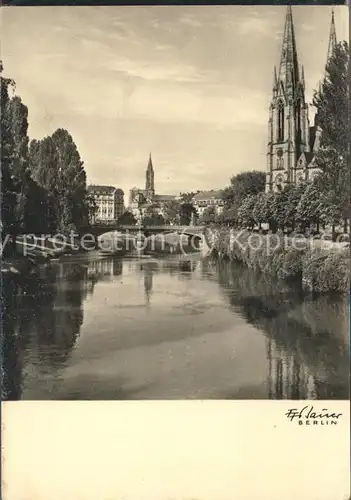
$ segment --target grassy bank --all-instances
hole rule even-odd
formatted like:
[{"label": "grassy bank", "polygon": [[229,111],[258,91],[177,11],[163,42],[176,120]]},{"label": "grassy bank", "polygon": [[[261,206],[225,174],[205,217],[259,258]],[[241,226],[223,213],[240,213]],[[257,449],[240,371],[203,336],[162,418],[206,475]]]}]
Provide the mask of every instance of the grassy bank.
[{"label": "grassy bank", "polygon": [[307,290],[324,293],[329,292],[348,293],[350,288],[350,251],[348,246],[331,246],[324,248],[323,244],[314,240],[288,238],[275,235],[263,235],[246,231],[236,232],[227,228],[215,229],[206,228],[205,235],[207,244],[211,249],[211,256],[238,261],[256,271],[265,273],[280,280],[286,280],[298,282]]}]

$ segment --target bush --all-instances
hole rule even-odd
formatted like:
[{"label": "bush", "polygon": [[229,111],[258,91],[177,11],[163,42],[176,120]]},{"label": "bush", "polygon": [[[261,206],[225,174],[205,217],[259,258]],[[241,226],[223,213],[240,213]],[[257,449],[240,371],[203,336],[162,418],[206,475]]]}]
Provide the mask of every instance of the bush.
[{"label": "bush", "polygon": [[286,251],[283,256],[280,269],[278,271],[278,277],[285,279],[297,279],[297,278],[301,279],[302,277],[303,261],[306,251],[302,249],[303,250],[295,249],[291,248]]},{"label": "bush", "polygon": [[242,231],[233,245],[231,242],[229,229],[221,229],[219,230],[207,230],[206,235],[208,242],[213,242],[213,248],[217,251],[217,255],[241,262],[254,271],[259,271],[270,277],[275,277],[281,280],[301,279],[304,285],[311,290],[318,292],[349,292],[349,273],[350,269],[348,249],[336,251],[317,248],[302,249],[284,248],[284,245],[268,247],[269,239],[257,240],[265,237],[261,235],[254,235],[248,231]]},{"label": "bush", "polygon": [[320,272],[318,276],[319,280],[316,284],[318,291],[323,292],[335,291],[338,292],[349,292],[350,286],[350,282],[349,278],[350,274],[350,263],[348,251],[341,251],[337,252],[330,252],[324,261]]},{"label": "bush", "polygon": [[303,260],[302,265],[302,279],[303,283],[308,289],[317,291],[315,285],[321,281],[321,275],[323,271],[323,261],[328,257],[328,252],[322,250],[318,248],[316,249],[307,251]]}]

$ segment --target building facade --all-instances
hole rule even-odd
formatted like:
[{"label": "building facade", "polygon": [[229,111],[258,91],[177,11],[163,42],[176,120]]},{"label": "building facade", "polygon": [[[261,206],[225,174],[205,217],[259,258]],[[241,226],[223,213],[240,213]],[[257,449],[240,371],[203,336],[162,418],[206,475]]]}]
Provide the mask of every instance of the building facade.
[{"label": "building facade", "polygon": [[124,213],[124,194],[123,190],[111,186],[91,185],[88,188],[88,193],[93,197],[96,207],[92,222],[116,222],[120,216]]},{"label": "building facade", "polygon": [[201,217],[206,209],[210,207],[214,207],[216,214],[220,214],[224,208],[224,202],[222,198],[222,192],[219,190],[213,190],[209,191],[202,191],[196,194],[193,198],[192,202],[197,211],[198,215]]},{"label": "building facade", "polygon": [[[278,191],[288,184],[312,180],[318,171],[315,162],[315,154],[318,150],[319,146],[321,131],[316,123],[311,128],[309,118],[309,105],[306,101],[305,94],[306,87],[303,67],[299,65],[291,6],[288,6],[285,23],[279,70],[274,69],[274,74],[271,104],[269,110],[267,157],[266,191]],[[332,17],[329,41],[327,61],[329,60],[337,43],[334,16],[332,11]]]},{"label": "building facade", "polygon": [[156,194],[155,189],[155,177],[152,159],[150,153],[145,175],[145,188],[143,189],[134,187],[130,190],[129,199],[129,209],[138,220],[142,219],[145,215],[147,213],[163,214],[163,209],[166,203],[177,200],[177,196],[173,195],[168,195]]}]

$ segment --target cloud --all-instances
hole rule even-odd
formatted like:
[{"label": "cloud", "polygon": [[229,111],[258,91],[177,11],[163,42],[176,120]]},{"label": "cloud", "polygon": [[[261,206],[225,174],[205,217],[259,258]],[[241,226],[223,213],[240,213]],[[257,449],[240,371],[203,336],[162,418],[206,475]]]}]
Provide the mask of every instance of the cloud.
[{"label": "cloud", "polygon": [[[150,149],[155,157],[158,190],[166,192],[188,189],[219,187],[235,172],[247,168],[265,168],[267,108],[271,97],[273,64],[278,64],[285,11],[282,7],[222,6],[102,7],[57,7],[2,9],[2,56],[7,76],[15,78],[19,94],[29,109],[30,135],[39,138],[52,132],[57,127],[67,127],[77,143],[88,172],[88,178],[95,182],[121,185],[126,192],[133,185],[143,184],[145,163]],[[300,62],[304,63],[308,97],[323,72],[329,32],[330,10],[319,7],[294,8],[294,17]],[[335,10],[338,38],[346,38],[348,7]]]},{"label": "cloud", "polygon": [[276,34],[275,31],[276,25],[275,18],[274,20],[264,17],[264,18],[249,16],[248,17],[241,19],[238,25],[239,36],[256,36],[262,38],[262,37],[275,38]]},{"label": "cloud", "polygon": [[201,75],[194,66],[183,64],[179,62],[172,64],[166,62],[160,61],[149,60],[133,61],[129,59],[120,57],[113,61],[106,62],[106,66],[109,70],[124,73],[129,76],[136,77],[149,81],[161,81],[184,82],[195,82],[201,80]]},{"label": "cloud", "polygon": [[182,23],[191,27],[196,28],[202,27],[203,25],[196,17],[189,15],[182,15],[178,20],[178,22]]}]

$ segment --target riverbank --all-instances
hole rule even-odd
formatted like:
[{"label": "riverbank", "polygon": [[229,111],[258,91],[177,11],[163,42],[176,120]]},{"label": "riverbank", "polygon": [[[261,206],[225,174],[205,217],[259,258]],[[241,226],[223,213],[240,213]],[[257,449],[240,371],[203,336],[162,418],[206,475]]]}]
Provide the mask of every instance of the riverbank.
[{"label": "riverbank", "polygon": [[9,275],[17,275],[30,274],[34,272],[36,267],[64,255],[69,255],[84,251],[83,249],[75,247],[71,244],[67,242],[61,242],[61,244],[55,246],[54,240],[48,237],[46,238],[43,237],[35,239],[21,236],[16,239],[16,245],[15,252],[11,255],[1,256],[1,273]]},{"label": "riverbank", "polygon": [[205,243],[208,249],[208,255],[217,258],[222,258],[237,261],[256,271],[265,273],[280,280],[287,280],[296,282],[305,290],[322,293],[336,292],[341,293],[349,293],[350,287],[350,254],[349,243],[331,244],[323,244],[323,242],[304,238],[288,238],[273,234],[266,235],[244,231],[236,231],[225,228],[217,229],[207,228],[204,233]]}]

